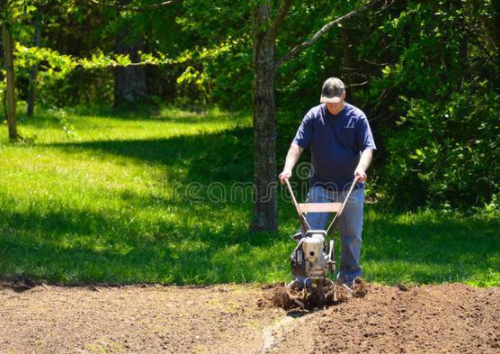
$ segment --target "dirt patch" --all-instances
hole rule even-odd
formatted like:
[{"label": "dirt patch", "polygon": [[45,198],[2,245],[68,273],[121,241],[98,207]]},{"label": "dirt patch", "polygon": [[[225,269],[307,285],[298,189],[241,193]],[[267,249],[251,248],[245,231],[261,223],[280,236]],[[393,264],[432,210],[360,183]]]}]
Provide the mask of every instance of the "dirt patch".
[{"label": "dirt patch", "polygon": [[[304,352],[317,353],[495,353],[500,353],[500,288],[476,289],[460,284],[414,287],[385,287],[372,285],[364,298],[356,298],[313,315],[303,335],[310,335],[314,338],[312,347],[304,348]],[[287,348],[293,348],[293,343],[289,342],[276,349],[276,352],[287,352]],[[296,336],[300,338],[303,334],[297,331]]]},{"label": "dirt patch", "polygon": [[267,287],[228,285],[199,288],[193,287],[134,286],[118,287],[87,286],[75,287],[36,286],[19,293],[9,288],[0,288],[0,353],[279,353],[500,353],[500,288],[479,289],[460,284],[414,287],[391,287],[368,284],[358,284],[362,290],[354,297],[323,310],[305,311],[296,308],[285,311],[274,306],[272,301],[278,285]]},{"label": "dirt patch", "polygon": [[249,286],[225,285],[200,288],[193,287],[129,286],[120,288],[96,286],[74,287],[47,287],[39,286],[21,293],[5,288],[0,290],[0,353],[228,353],[232,352],[246,353],[248,348],[260,348],[262,341],[262,330],[283,316],[283,311],[276,309],[261,310],[256,302],[265,294],[261,287]]}]

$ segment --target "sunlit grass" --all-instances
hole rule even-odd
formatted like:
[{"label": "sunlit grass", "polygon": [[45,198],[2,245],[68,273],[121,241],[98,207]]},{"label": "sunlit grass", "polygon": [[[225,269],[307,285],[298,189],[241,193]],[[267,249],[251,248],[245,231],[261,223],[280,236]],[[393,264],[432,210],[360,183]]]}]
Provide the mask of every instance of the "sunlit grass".
[{"label": "sunlit grass", "polygon": [[[126,283],[149,282],[171,283],[268,282],[289,280],[289,257],[294,245],[288,236],[299,226],[290,203],[280,200],[280,233],[251,234],[248,229],[252,205],[249,191],[231,199],[227,191],[236,183],[252,182],[252,135],[250,115],[229,114],[215,109],[201,114],[166,108],[152,114],[85,108],[67,110],[48,110],[30,119],[20,118],[20,131],[30,142],[13,145],[6,143],[5,126],[0,149],[2,165],[0,172],[0,276],[6,278],[22,274],[39,280],[69,282],[115,282]],[[463,219],[459,216],[426,211],[410,214],[387,213],[373,205],[367,205],[362,261],[367,279],[383,283],[451,282],[460,281],[482,286],[500,285],[500,255],[499,222],[495,219]]]}]

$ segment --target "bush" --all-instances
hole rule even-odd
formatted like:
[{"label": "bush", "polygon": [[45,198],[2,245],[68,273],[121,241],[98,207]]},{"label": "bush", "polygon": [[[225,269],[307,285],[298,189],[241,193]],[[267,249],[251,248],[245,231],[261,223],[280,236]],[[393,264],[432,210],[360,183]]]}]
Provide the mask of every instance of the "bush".
[{"label": "bush", "polygon": [[408,108],[408,113],[398,121],[399,129],[391,132],[391,136],[386,137],[388,157],[387,164],[384,170],[383,187],[389,200],[398,205],[415,206],[424,205],[468,209],[471,205],[482,206],[492,203],[492,196],[500,190],[500,184],[497,179],[500,174],[500,153],[497,146],[500,132],[500,96],[496,93],[483,91],[475,92],[467,86],[461,93],[452,94],[446,103],[434,103],[424,100],[401,100]]}]

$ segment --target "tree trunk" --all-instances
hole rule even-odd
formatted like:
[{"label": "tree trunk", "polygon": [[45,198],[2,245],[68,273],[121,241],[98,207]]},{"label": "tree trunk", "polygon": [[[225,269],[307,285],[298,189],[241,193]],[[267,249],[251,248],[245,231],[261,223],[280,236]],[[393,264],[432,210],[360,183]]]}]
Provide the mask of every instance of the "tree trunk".
[{"label": "tree trunk", "polygon": [[[10,29],[10,25],[5,18],[2,25],[2,33],[6,73],[7,93],[6,91],[7,121],[10,141],[17,141],[19,138],[17,130],[16,105],[15,88],[15,81],[13,51],[13,47],[14,49],[12,34]],[[0,7],[5,12],[5,5],[3,0]]]},{"label": "tree trunk", "polygon": [[[115,71],[114,106],[128,105],[132,105],[147,98],[147,91],[145,70],[143,66],[129,66],[125,67],[117,67]],[[140,62],[140,58],[139,53],[143,48],[142,40],[130,38],[130,31],[127,27],[123,27],[117,37],[116,48],[116,54],[125,54],[129,56],[131,61],[135,63]],[[131,1],[129,0],[120,0],[120,5],[125,6]]]},{"label": "tree trunk", "polygon": [[[38,73],[38,69],[39,65],[37,62],[33,67],[30,72],[27,99],[27,116],[33,116],[35,107],[36,95],[36,84]],[[40,47],[41,37],[40,20],[38,16],[36,16],[34,22],[34,47]]]},{"label": "tree trunk", "polygon": [[253,37],[254,41],[254,71],[255,75],[253,124],[254,128],[254,172],[255,194],[253,218],[250,227],[252,231],[277,231],[277,198],[276,143],[276,137],[277,133],[274,83],[275,79],[275,36],[269,35],[270,9],[268,3],[258,5],[254,11]]},{"label": "tree trunk", "polygon": [[[127,66],[125,67],[117,67],[115,71],[115,79],[114,102],[115,106],[134,104],[147,98],[146,79],[145,71],[143,66]],[[117,41],[117,54],[128,54],[132,62],[140,62],[139,52],[142,48],[142,44],[139,40],[132,43],[127,43],[123,37]]]}]

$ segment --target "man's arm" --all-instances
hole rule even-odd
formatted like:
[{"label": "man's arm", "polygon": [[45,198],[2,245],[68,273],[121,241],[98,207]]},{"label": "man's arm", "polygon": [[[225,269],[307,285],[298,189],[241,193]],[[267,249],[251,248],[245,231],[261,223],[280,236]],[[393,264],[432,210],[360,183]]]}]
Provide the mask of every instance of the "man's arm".
[{"label": "man's arm", "polygon": [[288,152],[287,155],[284,168],[282,172],[280,173],[279,178],[280,182],[284,185],[285,181],[291,177],[293,168],[299,159],[304,149],[298,145],[294,143],[292,143]]},{"label": "man's arm", "polygon": [[365,182],[367,178],[366,171],[368,168],[372,160],[373,153],[373,149],[367,149],[363,150],[360,160],[356,169],[354,173],[356,178],[357,177],[359,182]]}]

